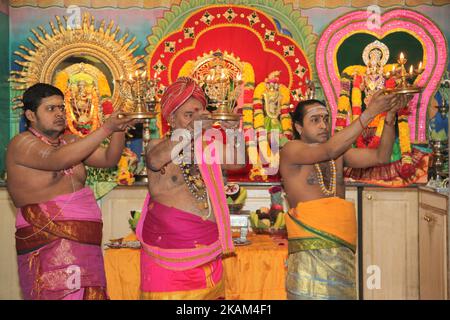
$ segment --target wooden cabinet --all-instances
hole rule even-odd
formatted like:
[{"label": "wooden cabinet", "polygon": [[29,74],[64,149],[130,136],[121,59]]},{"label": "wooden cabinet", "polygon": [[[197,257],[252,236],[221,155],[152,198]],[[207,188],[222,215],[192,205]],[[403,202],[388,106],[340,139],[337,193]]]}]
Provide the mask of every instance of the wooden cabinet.
[{"label": "wooden cabinet", "polygon": [[271,203],[270,195],[268,189],[272,186],[269,184],[260,186],[252,185],[242,185],[247,191],[247,198],[244,205],[243,210],[255,211],[263,207],[270,207]]},{"label": "wooden cabinet", "polygon": [[445,196],[422,189],[419,192],[419,266],[420,288],[420,299],[429,299],[438,300],[447,299],[447,246],[448,242],[447,237],[447,216],[448,200]]},{"label": "wooden cabinet", "polygon": [[132,231],[129,226],[128,219],[131,218],[130,211],[141,211],[147,192],[147,186],[134,186],[130,187],[116,187],[98,202],[102,212],[103,226],[103,243],[107,242],[111,239],[121,238],[128,235]]},{"label": "wooden cabinet", "polygon": [[363,230],[363,273],[362,277],[364,292],[363,290],[363,299],[419,299],[418,238],[418,194],[416,188],[398,189],[364,188],[362,202],[363,214],[362,218]]}]

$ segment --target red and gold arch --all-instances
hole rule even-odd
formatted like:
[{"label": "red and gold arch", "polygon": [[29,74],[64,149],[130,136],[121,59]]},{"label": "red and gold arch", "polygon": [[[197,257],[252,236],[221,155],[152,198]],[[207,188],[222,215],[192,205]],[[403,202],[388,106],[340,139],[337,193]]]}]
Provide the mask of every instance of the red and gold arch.
[{"label": "red and gold arch", "polygon": [[[264,12],[249,6],[229,5],[211,5],[195,11],[187,17],[179,28],[163,37],[153,46],[148,59],[147,70],[153,76],[158,76],[161,80],[162,90],[173,82],[180,76],[195,76],[199,66],[208,54],[215,52],[222,52],[239,68],[244,80],[244,93],[238,107],[243,110],[243,129],[254,129],[258,132],[259,115],[254,101],[259,100],[256,96],[255,87],[261,88],[270,74],[277,73],[277,80],[284,89],[283,105],[287,109],[306,94],[313,71],[310,63],[304,51],[280,25],[278,21]],[[285,119],[281,122],[286,130],[286,135],[289,139],[292,135],[290,122]],[[166,131],[165,124],[162,124],[162,132]],[[283,115],[289,115],[288,110],[284,110]],[[315,39],[315,35],[311,34],[310,39]]]}]

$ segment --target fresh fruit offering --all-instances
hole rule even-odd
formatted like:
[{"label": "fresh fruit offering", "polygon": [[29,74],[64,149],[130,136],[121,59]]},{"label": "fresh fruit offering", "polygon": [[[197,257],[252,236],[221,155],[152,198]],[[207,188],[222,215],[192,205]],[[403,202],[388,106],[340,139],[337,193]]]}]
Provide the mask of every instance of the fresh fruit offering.
[{"label": "fresh fruit offering", "polygon": [[270,208],[266,207],[262,207],[255,212],[250,213],[250,219],[252,228],[257,232],[271,232],[271,231],[284,229],[286,228],[285,221],[285,216],[286,214],[283,210],[283,192],[281,186],[272,186],[269,190],[271,200],[271,204]]},{"label": "fresh fruit offering", "polygon": [[250,212],[250,220],[252,229],[256,230],[261,229],[266,230],[273,229],[277,230],[286,228],[285,221],[285,213],[280,211],[276,215],[274,220],[271,220],[272,216],[271,215],[268,208],[262,208],[254,212]]},{"label": "fresh fruit offering", "polygon": [[247,197],[247,191],[244,187],[240,187],[239,185],[234,183],[230,183],[225,186],[225,193],[228,205],[233,205],[241,204],[243,205]]}]

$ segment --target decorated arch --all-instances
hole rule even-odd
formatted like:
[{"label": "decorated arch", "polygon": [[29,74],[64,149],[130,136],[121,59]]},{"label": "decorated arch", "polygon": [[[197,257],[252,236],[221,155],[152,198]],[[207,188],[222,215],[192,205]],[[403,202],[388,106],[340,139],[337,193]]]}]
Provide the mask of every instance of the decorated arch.
[{"label": "decorated arch", "polygon": [[[379,89],[387,89],[397,87],[399,82],[395,72],[410,70],[412,84],[423,88],[422,92],[415,95],[408,105],[398,112],[398,142],[394,146],[390,164],[366,169],[347,168],[345,174],[348,179],[375,184],[399,187],[427,181],[428,155],[415,145],[427,143],[427,110],[437,90],[446,67],[448,55],[446,41],[441,31],[430,19],[415,11],[403,9],[393,9],[381,15],[379,25],[371,24],[371,13],[367,11],[355,11],[338,18],[327,27],[322,34],[317,47],[316,64],[318,75],[333,116],[333,129],[339,131],[351,122],[356,120],[369,103],[371,94]],[[357,140],[356,148],[377,148],[383,131],[384,115],[379,115],[369,125]],[[413,70],[423,70],[415,76]]]},{"label": "decorated arch", "polygon": [[[305,93],[307,89],[307,80],[312,79],[313,71],[308,56],[293,38],[280,31],[274,19],[264,12],[249,6],[227,5],[210,5],[197,10],[190,14],[178,29],[160,38],[155,45],[151,44],[147,47],[147,51],[151,51],[148,59],[148,68],[151,74],[158,73],[163,85],[168,85],[174,81],[187,61],[193,61],[207,52],[219,50],[232,53],[243,61],[249,62],[254,70],[256,83],[263,82],[270,72],[276,70],[280,71],[280,78],[282,83],[286,84],[294,93]],[[303,40],[309,49],[315,44],[315,36],[310,33],[311,37]],[[153,29],[153,33],[157,35],[162,21]],[[148,41],[155,42],[155,36]],[[167,17],[165,23],[170,23]]]}]

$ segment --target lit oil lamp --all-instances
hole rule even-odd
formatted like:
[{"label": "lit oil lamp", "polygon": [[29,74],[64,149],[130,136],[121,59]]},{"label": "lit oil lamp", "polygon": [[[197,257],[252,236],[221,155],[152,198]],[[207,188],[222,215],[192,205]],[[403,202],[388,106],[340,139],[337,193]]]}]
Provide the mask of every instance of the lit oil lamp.
[{"label": "lit oil lamp", "polygon": [[[422,61],[419,64],[416,70],[413,65],[411,65],[408,73],[406,70],[405,65],[407,61],[402,51],[397,61],[400,66],[400,72],[397,72],[395,64],[393,67],[392,72],[388,74],[395,78],[399,78],[398,85],[392,88],[386,88],[384,91],[388,94],[413,94],[422,92],[423,88],[417,86],[413,84],[417,78],[424,70],[422,67]],[[411,84],[407,82],[413,83]]]},{"label": "lit oil lamp", "polygon": [[156,82],[154,81],[148,81],[148,79],[146,71],[142,71],[136,70],[134,74],[135,75],[129,74],[127,80],[124,79],[123,74],[117,81],[121,92],[124,92],[124,96],[132,101],[134,106],[133,111],[129,112],[122,112],[118,115],[119,119],[124,117],[134,119],[150,119],[155,117],[156,113],[148,110],[146,101],[145,97],[147,92],[152,89]]}]

